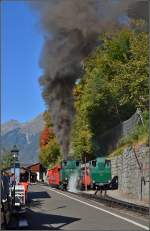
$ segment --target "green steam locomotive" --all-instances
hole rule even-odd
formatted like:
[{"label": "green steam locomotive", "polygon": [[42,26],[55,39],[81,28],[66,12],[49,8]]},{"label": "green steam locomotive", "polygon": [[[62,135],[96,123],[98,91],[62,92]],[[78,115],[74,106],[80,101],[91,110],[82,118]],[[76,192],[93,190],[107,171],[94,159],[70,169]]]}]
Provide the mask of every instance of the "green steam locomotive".
[{"label": "green steam locomotive", "polygon": [[67,190],[69,182],[71,177],[74,176],[77,178],[77,187],[81,189],[85,188],[85,186],[92,189],[103,190],[111,190],[118,189],[118,176],[116,176],[112,177],[111,166],[111,160],[108,159],[104,157],[99,157],[94,160],[92,160],[85,164],[78,160],[70,160],[62,161],[61,165],[59,169],[59,179],[60,177],[59,184],[59,188]]}]

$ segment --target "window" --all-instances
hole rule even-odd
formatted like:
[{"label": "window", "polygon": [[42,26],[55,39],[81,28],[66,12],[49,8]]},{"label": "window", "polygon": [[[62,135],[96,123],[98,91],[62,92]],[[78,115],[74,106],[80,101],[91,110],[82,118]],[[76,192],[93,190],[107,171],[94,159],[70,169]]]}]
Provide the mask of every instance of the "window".
[{"label": "window", "polygon": [[67,164],[67,161],[64,161],[64,166],[68,165]]},{"label": "window", "polygon": [[76,166],[79,166],[79,161],[76,161]]},{"label": "window", "polygon": [[109,160],[105,160],[105,167],[110,167],[111,165],[111,161]]},{"label": "window", "polygon": [[93,160],[92,162],[92,166],[95,167],[96,167],[96,160]]}]

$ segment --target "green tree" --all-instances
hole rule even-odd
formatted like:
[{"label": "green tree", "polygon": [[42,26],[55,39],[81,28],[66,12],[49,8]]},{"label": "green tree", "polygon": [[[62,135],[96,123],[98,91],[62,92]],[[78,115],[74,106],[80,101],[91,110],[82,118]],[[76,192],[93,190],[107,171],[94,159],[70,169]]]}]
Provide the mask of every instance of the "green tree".
[{"label": "green tree", "polygon": [[48,128],[53,126],[52,123],[50,113],[50,111],[48,110],[43,113],[43,117],[45,122],[45,127],[47,127]]},{"label": "green tree", "polygon": [[72,141],[72,145],[74,150],[74,154],[75,158],[80,159],[84,159],[85,155],[87,158],[87,159],[91,159],[92,157],[93,152],[92,151],[92,134],[90,129],[89,129],[87,124],[82,124],[83,119],[80,118],[82,117],[78,117],[75,122],[73,130]]},{"label": "green tree", "polygon": [[50,166],[49,165],[49,164],[53,165],[57,163],[58,161],[59,163],[60,155],[60,148],[57,142],[56,143],[56,139],[52,139],[48,144],[42,147],[40,153],[39,157],[42,164],[46,167]]},{"label": "green tree", "polygon": [[1,158],[1,162],[0,166],[1,164],[1,169],[3,169],[10,168],[13,164],[13,158],[12,154],[8,151],[4,151],[4,152]]},{"label": "green tree", "polygon": [[[141,24],[138,22],[134,28],[125,28],[117,31],[112,34],[105,34],[100,38],[103,42],[101,46],[97,47],[90,56],[86,59],[84,64],[85,72],[83,79],[76,86],[74,90],[76,113],[72,135],[72,141],[75,155],[81,155],[88,150],[88,155],[91,156],[95,153],[95,140],[98,140],[102,134],[119,123],[129,118],[135,111],[138,106],[143,111],[148,108],[149,93],[148,86],[148,60],[149,62],[148,53],[148,33],[140,30],[142,29],[137,29]],[[83,135],[85,139],[84,142]]]}]

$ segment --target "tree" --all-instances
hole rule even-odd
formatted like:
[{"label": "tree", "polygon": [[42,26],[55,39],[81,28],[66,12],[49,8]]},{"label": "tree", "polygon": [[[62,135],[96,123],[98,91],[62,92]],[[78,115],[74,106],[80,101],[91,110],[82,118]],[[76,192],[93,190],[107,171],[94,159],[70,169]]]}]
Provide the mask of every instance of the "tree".
[{"label": "tree", "polygon": [[93,152],[92,149],[92,134],[89,128],[88,129],[88,125],[85,124],[85,126],[81,125],[82,121],[81,117],[77,117],[79,118],[76,118],[76,122],[75,122],[73,131],[72,140],[72,144],[74,151],[74,157],[78,159],[84,159],[85,155],[87,158],[87,159],[91,159],[92,157]]},{"label": "tree", "polygon": [[13,158],[12,154],[8,151],[5,150],[2,156],[1,165],[1,169],[5,169],[10,168],[13,164]]},{"label": "tree", "polygon": [[56,143],[56,139],[52,139],[50,142],[41,148],[40,154],[39,156],[40,160],[45,167],[49,166],[50,162],[53,165],[57,163],[59,161],[60,155],[60,148],[57,142]]},{"label": "tree", "polygon": [[[149,96],[148,83],[148,60],[149,62],[148,53],[148,33],[141,31],[140,27],[141,23],[138,22],[134,28],[125,28],[110,34],[105,34],[101,37],[102,45],[96,48],[90,56],[85,61],[84,65],[85,73],[82,80],[75,87],[74,91],[76,114],[72,135],[72,141],[75,155],[81,155],[88,150],[88,155],[90,156],[94,155],[95,149],[95,140],[98,140],[101,135],[108,130],[114,127],[121,122],[127,119],[135,112],[137,107],[141,108],[141,110],[146,110],[148,107]],[[85,141],[83,138],[84,135]]]},{"label": "tree", "polygon": [[45,127],[41,133],[40,138],[40,152],[39,157],[42,164],[46,167],[48,167],[51,163],[51,165],[55,165],[56,163],[60,161],[61,157],[60,151],[60,147],[57,141],[52,125],[50,117],[50,113],[49,111],[45,111],[44,114]]},{"label": "tree", "polygon": [[45,127],[43,131],[41,132],[40,139],[40,145],[41,149],[42,147],[47,145],[50,141],[52,139],[54,139],[55,135],[52,128]]},{"label": "tree", "polygon": [[45,123],[45,127],[49,127],[48,128],[53,126],[51,119],[50,112],[48,109],[47,112],[46,110],[43,114],[43,116]]}]

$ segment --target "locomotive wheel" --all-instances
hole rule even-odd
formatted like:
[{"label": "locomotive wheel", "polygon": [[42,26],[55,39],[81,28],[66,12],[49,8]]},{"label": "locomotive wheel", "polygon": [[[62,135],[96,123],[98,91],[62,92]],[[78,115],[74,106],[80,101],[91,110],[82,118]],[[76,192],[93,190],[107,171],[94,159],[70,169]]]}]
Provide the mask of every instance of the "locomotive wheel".
[{"label": "locomotive wheel", "polygon": [[85,190],[85,186],[83,184],[80,186],[80,190],[83,191]]}]

